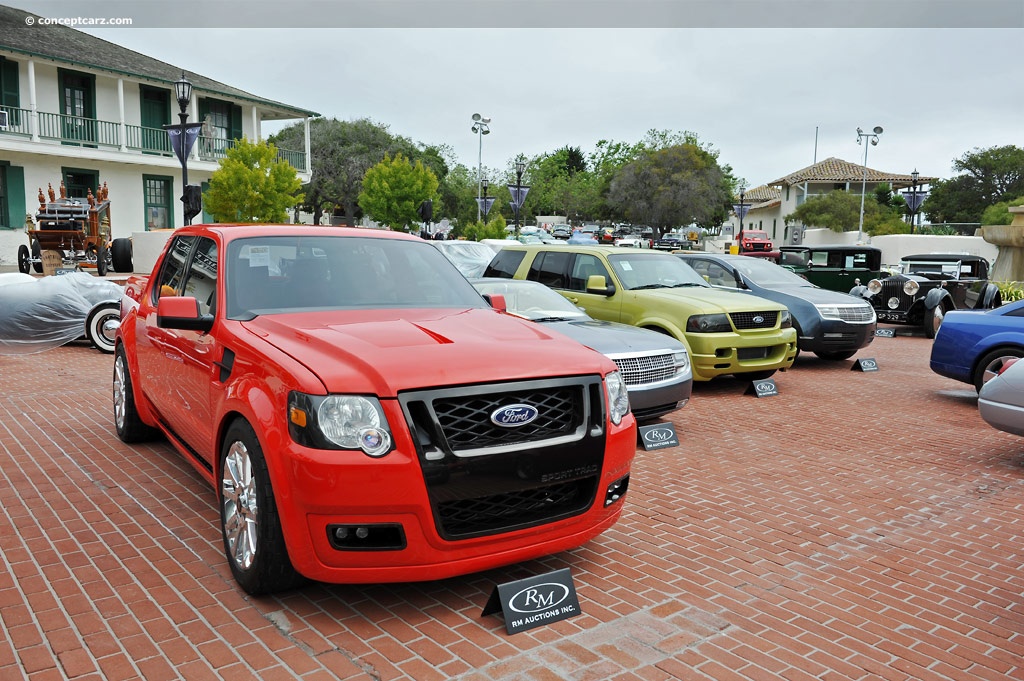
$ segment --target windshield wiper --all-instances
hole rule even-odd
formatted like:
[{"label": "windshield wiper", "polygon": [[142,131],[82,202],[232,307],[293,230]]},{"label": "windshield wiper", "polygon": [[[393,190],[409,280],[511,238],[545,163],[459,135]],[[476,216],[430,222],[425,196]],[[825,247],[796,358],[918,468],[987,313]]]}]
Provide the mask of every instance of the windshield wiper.
[{"label": "windshield wiper", "polygon": [[697,283],[691,282],[681,282],[683,283],[678,283],[671,286],[671,288],[688,287],[699,286],[703,286]]},{"label": "windshield wiper", "polygon": [[663,284],[648,284],[644,285],[632,287],[628,290],[641,290],[662,288],[666,288],[667,286]]}]

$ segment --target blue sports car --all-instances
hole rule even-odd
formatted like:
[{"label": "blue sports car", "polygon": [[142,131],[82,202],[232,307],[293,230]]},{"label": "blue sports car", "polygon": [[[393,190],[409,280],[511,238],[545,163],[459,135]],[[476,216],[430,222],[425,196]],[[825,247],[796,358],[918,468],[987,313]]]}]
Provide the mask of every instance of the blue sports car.
[{"label": "blue sports car", "polygon": [[986,382],[997,375],[1007,359],[1024,357],[1024,300],[1006,304],[988,311],[972,310],[951,311],[947,314],[933,342],[929,366],[936,373],[961,382],[973,384],[979,392]]}]

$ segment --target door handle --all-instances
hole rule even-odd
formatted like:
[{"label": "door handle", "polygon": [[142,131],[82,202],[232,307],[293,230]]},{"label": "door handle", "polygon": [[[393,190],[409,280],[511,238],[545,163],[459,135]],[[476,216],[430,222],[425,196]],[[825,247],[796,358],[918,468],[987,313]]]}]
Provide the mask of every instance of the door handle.
[{"label": "door handle", "polygon": [[574,297],[569,297],[568,300],[574,304],[578,304],[579,300],[578,298]]}]

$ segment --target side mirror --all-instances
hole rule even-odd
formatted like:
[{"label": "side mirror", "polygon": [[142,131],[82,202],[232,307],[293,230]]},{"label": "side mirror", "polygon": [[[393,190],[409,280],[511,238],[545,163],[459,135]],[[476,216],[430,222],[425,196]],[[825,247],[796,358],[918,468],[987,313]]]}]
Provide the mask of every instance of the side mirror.
[{"label": "side mirror", "polygon": [[506,300],[503,294],[498,294],[483,294],[483,297],[493,309],[503,313],[507,312],[507,305]]},{"label": "side mirror", "polygon": [[586,292],[601,295],[609,297],[615,293],[615,286],[607,283],[605,276],[601,275],[590,275],[587,281]]},{"label": "side mirror", "polygon": [[201,315],[198,300],[193,297],[161,296],[158,301],[157,308],[157,327],[162,328],[199,331],[206,334],[211,329],[214,321],[213,315]]}]

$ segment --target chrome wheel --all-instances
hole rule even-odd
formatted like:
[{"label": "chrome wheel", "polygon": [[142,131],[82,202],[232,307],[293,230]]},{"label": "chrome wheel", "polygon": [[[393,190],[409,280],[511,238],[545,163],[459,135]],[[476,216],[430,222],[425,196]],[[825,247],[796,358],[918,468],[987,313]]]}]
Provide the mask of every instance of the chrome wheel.
[{"label": "chrome wheel", "polygon": [[221,482],[223,523],[228,555],[238,569],[247,570],[252,566],[257,554],[259,526],[259,508],[256,488],[257,482],[253,474],[253,469],[249,451],[244,442],[235,440],[230,446],[225,456]]},{"label": "chrome wheel", "polygon": [[926,335],[930,338],[934,338],[937,334],[945,316],[945,311],[941,304],[935,307],[930,315],[928,332]]},{"label": "chrome wheel", "polygon": [[115,424],[118,434],[125,432],[126,422],[126,406],[128,398],[127,376],[127,371],[123,354],[119,353],[115,359],[114,367],[113,386],[113,395]]}]

